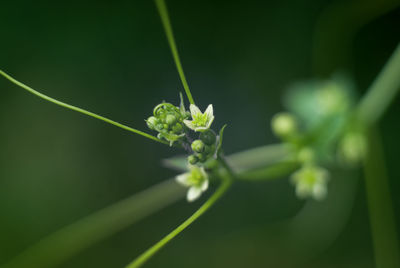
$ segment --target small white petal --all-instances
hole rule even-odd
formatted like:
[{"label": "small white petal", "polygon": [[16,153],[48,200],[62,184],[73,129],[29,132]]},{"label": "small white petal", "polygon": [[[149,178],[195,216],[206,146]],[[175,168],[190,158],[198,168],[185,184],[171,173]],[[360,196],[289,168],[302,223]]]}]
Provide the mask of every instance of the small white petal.
[{"label": "small white petal", "polygon": [[207,190],[209,185],[209,183],[208,179],[205,179],[201,185],[200,188],[201,186],[201,191],[203,191],[203,192]]},{"label": "small white petal", "polygon": [[196,132],[202,132],[208,129],[208,127],[195,127],[194,130]]},{"label": "small white petal", "polygon": [[189,128],[193,130],[197,129],[196,128],[193,124],[192,121],[186,119],[183,121],[185,125]]},{"label": "small white petal", "polygon": [[310,191],[309,187],[305,184],[300,183],[296,185],[296,195],[300,198],[305,198],[309,196],[310,195]]},{"label": "small white petal", "polygon": [[191,202],[199,198],[202,192],[202,190],[200,188],[196,187],[191,187],[188,191],[187,195],[187,199],[190,203]]},{"label": "small white petal", "polygon": [[315,184],[312,190],[312,194],[315,199],[319,201],[324,199],[325,198],[327,194],[327,190],[325,185],[323,184]]},{"label": "small white petal", "polygon": [[190,184],[188,178],[188,173],[184,173],[176,176],[176,181],[180,184],[186,186],[190,186]]},{"label": "small white petal", "polygon": [[193,119],[193,116],[197,114],[201,114],[201,110],[195,105],[194,104],[190,104],[190,111]]},{"label": "small white petal", "polygon": [[206,124],[207,129],[210,128],[211,125],[214,120],[214,116],[210,116],[212,117],[208,118],[207,125]]},{"label": "small white petal", "polygon": [[213,117],[213,108],[212,104],[210,104],[205,111],[205,113],[207,116],[207,118],[209,118]]}]

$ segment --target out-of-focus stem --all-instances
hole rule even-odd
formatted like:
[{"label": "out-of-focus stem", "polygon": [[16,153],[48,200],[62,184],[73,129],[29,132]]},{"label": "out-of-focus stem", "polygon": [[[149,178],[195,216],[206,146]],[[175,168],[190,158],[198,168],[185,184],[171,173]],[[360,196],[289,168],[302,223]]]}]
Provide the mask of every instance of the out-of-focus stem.
[{"label": "out-of-focus stem", "polygon": [[400,249],[397,237],[397,233],[394,215],[390,193],[390,188],[385,168],[383,149],[377,128],[372,128],[369,137],[369,152],[364,164],[366,190],[369,212],[373,244],[376,268],[395,268],[400,267]]},{"label": "out-of-focus stem", "polygon": [[362,99],[358,107],[358,118],[367,126],[373,125],[380,118],[381,118],[385,111],[393,100],[396,94],[400,88],[400,44],[399,44],[388,61],[385,66],[380,73],[371,86],[366,94]]}]

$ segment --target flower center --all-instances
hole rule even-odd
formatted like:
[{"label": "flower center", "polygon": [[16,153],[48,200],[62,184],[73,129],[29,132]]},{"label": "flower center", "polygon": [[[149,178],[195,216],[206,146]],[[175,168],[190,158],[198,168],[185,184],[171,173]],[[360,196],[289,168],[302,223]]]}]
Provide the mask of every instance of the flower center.
[{"label": "flower center", "polygon": [[199,186],[203,181],[203,175],[200,170],[194,169],[191,172],[191,173],[188,178],[190,183],[195,186]]},{"label": "flower center", "polygon": [[207,122],[207,115],[205,114],[198,114],[193,116],[193,124],[197,126],[205,126]]}]

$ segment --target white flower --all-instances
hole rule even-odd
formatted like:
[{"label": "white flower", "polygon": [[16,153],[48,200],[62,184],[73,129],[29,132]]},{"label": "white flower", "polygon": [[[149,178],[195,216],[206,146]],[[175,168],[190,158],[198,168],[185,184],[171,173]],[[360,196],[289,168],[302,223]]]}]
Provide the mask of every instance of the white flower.
[{"label": "white flower", "polygon": [[291,183],[295,184],[296,190],[296,194],[299,198],[303,198],[312,197],[317,200],[321,200],[325,198],[327,194],[327,183],[329,179],[329,174],[325,169],[312,165],[306,165],[299,170],[292,174],[291,179]]},{"label": "white flower", "polygon": [[207,108],[203,114],[196,105],[192,104],[190,106],[191,118],[192,116],[192,121],[188,120],[184,120],[185,125],[191,129],[197,132],[201,132],[206,130],[209,129],[214,119],[213,111],[213,107],[211,103]]},{"label": "white flower", "polygon": [[191,202],[199,198],[202,193],[208,189],[209,182],[207,173],[205,171],[203,167],[193,166],[189,166],[190,171],[176,176],[176,181],[182,185],[188,187],[189,187],[189,189],[187,193],[187,199],[190,203]]}]

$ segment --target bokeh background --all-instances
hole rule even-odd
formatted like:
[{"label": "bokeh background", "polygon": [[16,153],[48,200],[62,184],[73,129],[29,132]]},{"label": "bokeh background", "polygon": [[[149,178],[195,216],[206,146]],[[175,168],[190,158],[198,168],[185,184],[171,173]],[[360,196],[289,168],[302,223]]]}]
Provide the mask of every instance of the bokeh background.
[{"label": "bokeh background", "polygon": [[[400,34],[400,11],[397,1],[327,1],[317,0],[295,1],[167,1],[183,66],[195,99],[201,108],[213,102],[217,128],[228,122],[224,145],[227,154],[253,147],[278,142],[269,129],[269,121],[273,114],[283,109],[280,99],[287,87],[295,81],[318,77],[323,78],[338,70],[347,71],[354,79],[360,95],[367,89],[398,43]],[[161,167],[160,159],[182,153],[115,127],[43,101],[0,78],[0,265],[45,236],[91,213],[176,175],[174,171]],[[178,104],[178,94],[182,89],[156,9],[152,1],[5,1],[1,5],[0,68],[43,93],[146,131],[144,119],[150,115],[154,105],[164,100]],[[363,177],[359,170],[347,171],[335,170],[329,198],[321,203],[300,201],[295,197],[293,187],[284,179],[261,183],[237,183],[223,200],[155,256],[145,267],[374,267],[372,245]],[[203,200],[190,204],[182,200],[78,254],[59,267],[122,267],[188,217]],[[397,223],[400,223],[400,172],[398,168],[400,99],[396,99],[380,123]],[[287,227],[293,218],[301,221],[295,228]]]}]

